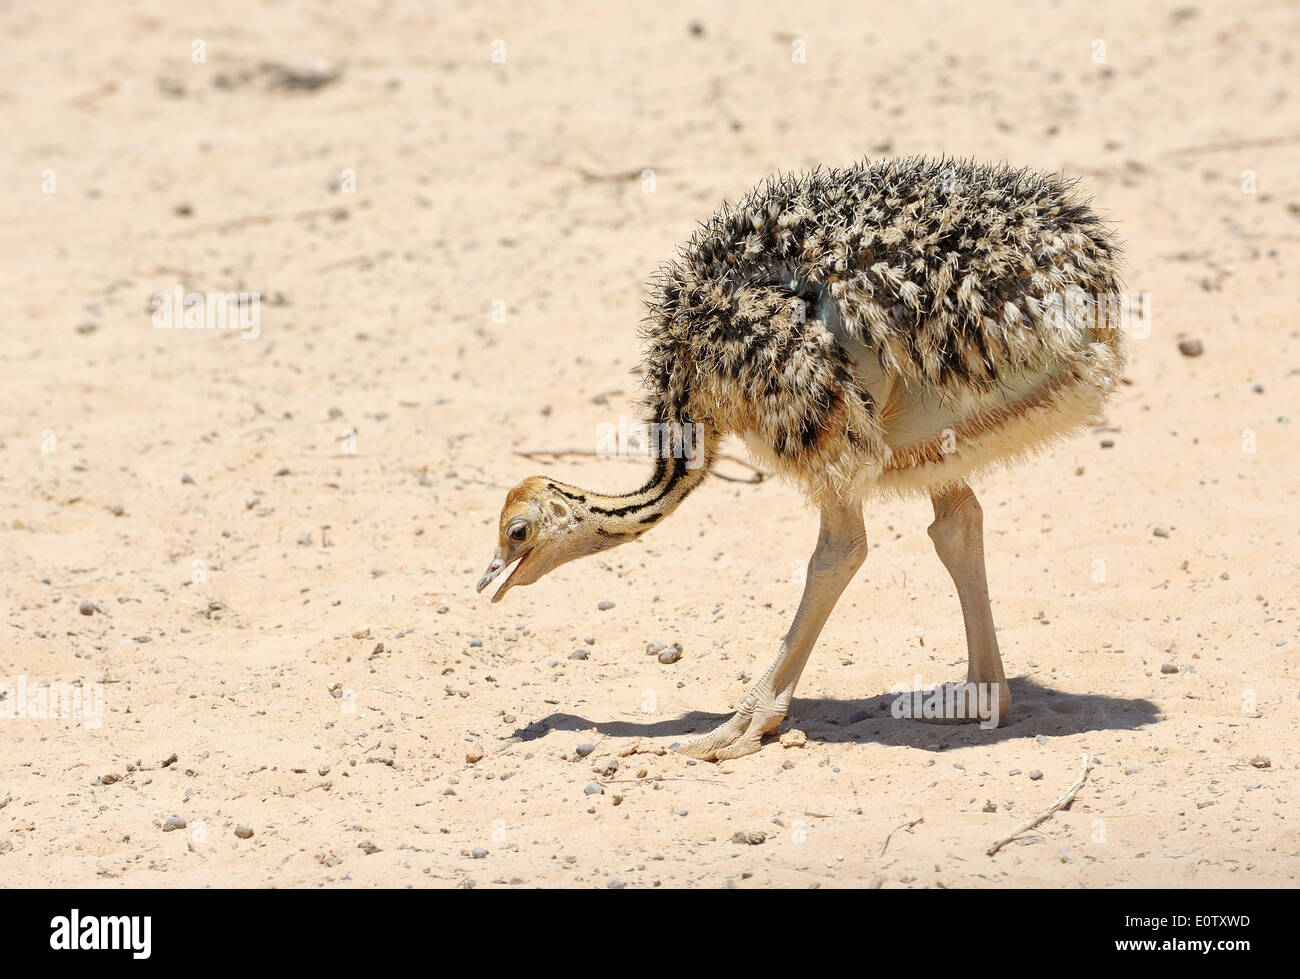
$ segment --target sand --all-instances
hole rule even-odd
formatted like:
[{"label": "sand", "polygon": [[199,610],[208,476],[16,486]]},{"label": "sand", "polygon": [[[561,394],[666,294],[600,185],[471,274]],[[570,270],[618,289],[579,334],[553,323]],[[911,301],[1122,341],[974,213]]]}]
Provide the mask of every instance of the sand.
[{"label": "sand", "polygon": [[[110,6],[16,3],[2,29],[0,452],[0,882],[30,886],[882,886],[1282,886],[1300,874],[1297,820],[1297,407],[1300,390],[1300,133],[1296,126],[1300,4],[917,4],[865,12],[809,3],[733,17],[733,5],[496,5],[216,3],[179,17],[168,4],[128,1]],[[919,500],[868,503],[869,558],[827,625],[784,726],[806,736],[729,763],[694,763],[666,748],[723,719],[770,660],[796,606],[817,517],[789,485],[710,480],[652,534],[490,603],[472,589],[495,549],[497,512],[509,487],[537,471],[607,491],[640,484],[644,461],[519,457],[517,450],[595,448],[598,428],[631,413],[644,282],[698,221],[772,171],[916,152],[1008,161],[1077,175],[1127,241],[1127,286],[1153,304],[1108,425],[981,483],[994,614],[1016,702],[1009,725],[991,732],[894,720],[890,690],[960,677],[966,650],[955,592],[925,533],[930,506]],[[176,289],[261,295],[257,329],[157,329],[150,297]],[[1096,761],[1074,803],[990,858],[986,849],[1069,788],[1087,755]],[[646,643],[680,642],[681,660],[662,665]]]}]

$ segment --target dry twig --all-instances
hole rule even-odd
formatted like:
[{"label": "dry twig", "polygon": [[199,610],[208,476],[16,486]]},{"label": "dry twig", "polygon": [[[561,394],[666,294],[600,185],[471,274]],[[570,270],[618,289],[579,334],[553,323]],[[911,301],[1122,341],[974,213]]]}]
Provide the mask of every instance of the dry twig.
[{"label": "dry twig", "polygon": [[1084,752],[1082,769],[1078,777],[1068,790],[1049,807],[1027,820],[1006,836],[996,842],[986,851],[988,856],[993,856],[1001,847],[1011,842],[1021,833],[1034,827],[1054,813],[1070,804],[1081,788],[1092,766],[1088,754]]},{"label": "dry twig", "polygon": [[914,826],[920,823],[924,820],[924,815],[914,820],[901,822],[891,830],[884,839],[878,856],[883,856],[890,841],[893,835],[901,829],[906,829],[910,831]]}]

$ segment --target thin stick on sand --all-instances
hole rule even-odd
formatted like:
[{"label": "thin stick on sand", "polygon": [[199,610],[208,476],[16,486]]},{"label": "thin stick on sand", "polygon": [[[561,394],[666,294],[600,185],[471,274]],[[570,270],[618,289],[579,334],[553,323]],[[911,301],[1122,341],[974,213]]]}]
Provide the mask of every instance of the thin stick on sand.
[{"label": "thin stick on sand", "polygon": [[1024,822],[1009,834],[995,843],[986,851],[988,856],[993,856],[1001,848],[1012,841],[1020,834],[1034,827],[1054,813],[1071,803],[1083,785],[1092,766],[1088,753],[1083,754],[1083,767],[1078,777],[1068,790],[1049,807]]},{"label": "thin stick on sand", "polygon": [[901,829],[908,829],[909,831],[924,820],[924,815],[914,820],[902,822],[889,831],[883,842],[878,856],[883,856],[892,837],[895,833]]}]

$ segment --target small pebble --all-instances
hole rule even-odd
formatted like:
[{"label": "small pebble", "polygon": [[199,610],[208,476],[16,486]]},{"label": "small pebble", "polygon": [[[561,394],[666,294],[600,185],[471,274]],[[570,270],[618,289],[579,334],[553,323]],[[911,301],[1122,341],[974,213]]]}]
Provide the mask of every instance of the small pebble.
[{"label": "small pebble", "polygon": [[179,829],[186,828],[187,822],[184,818],[174,816],[168,818],[164,823],[162,828],[164,832],[170,832]]},{"label": "small pebble", "polygon": [[626,886],[618,877],[610,877],[607,883],[607,888],[612,889],[622,889]]},{"label": "small pebble", "polygon": [[595,749],[595,745],[591,743],[582,743],[577,746],[575,751],[579,758],[584,758],[593,753]]},{"label": "small pebble", "polygon": [[780,736],[779,740],[781,745],[786,748],[798,747],[802,747],[806,745],[806,737],[805,733],[798,729],[791,729]]},{"label": "small pebble", "polygon": [[866,710],[859,710],[854,712],[850,715],[849,722],[851,724],[856,724],[868,719],[870,715]]},{"label": "small pebble", "polygon": [[285,476],[290,474],[289,468],[285,466],[281,466],[276,469],[273,474],[275,476]]},{"label": "small pebble", "polygon": [[733,834],[731,842],[739,844],[754,845],[759,845],[764,843],[766,839],[766,835],[763,831],[752,830],[740,830]]},{"label": "small pebble", "polygon": [[1112,448],[1115,444],[1113,440],[1109,439],[1102,439],[1100,442],[1100,447],[1104,449]]},{"label": "small pebble", "polygon": [[488,851],[482,847],[476,847],[471,850],[471,857],[474,859],[483,859],[488,855]]},{"label": "small pebble", "polygon": [[683,650],[680,643],[673,643],[672,645],[661,649],[658,653],[658,661],[662,664],[668,665],[676,662],[681,658]]},{"label": "small pebble", "polygon": [[1157,525],[1153,527],[1152,532],[1154,536],[1164,538],[1169,538],[1170,532],[1168,528],[1162,525]]},{"label": "small pebble", "polygon": [[485,752],[481,744],[476,743],[467,750],[465,758],[468,764],[475,764],[483,759]]},{"label": "small pebble", "polygon": [[1138,774],[1141,770],[1140,766],[1136,764],[1131,763],[1124,766],[1124,773],[1127,775],[1133,775]]},{"label": "small pebble", "polygon": [[81,600],[78,605],[78,610],[80,614],[88,616],[93,615],[96,609],[93,603],[87,600]]},{"label": "small pebble", "polygon": [[589,657],[589,651],[584,649],[579,648],[574,650],[569,657],[570,660],[587,660]]},{"label": "small pebble", "polygon": [[1160,671],[1163,674],[1176,674],[1180,671],[1177,665],[1169,663],[1161,664]]},{"label": "small pebble", "polygon": [[615,603],[608,601],[600,601],[597,606],[598,610],[604,611],[612,609],[615,607]]},{"label": "small pebble", "polygon": [[182,475],[181,479],[181,483],[184,484],[193,485],[195,481],[188,473]]},{"label": "small pebble", "polygon": [[1043,777],[1043,771],[1035,769],[1028,771],[1027,775],[1030,780],[1041,780]]},{"label": "small pebble", "polygon": [[89,334],[95,332],[97,328],[96,324],[88,322],[83,322],[76,327],[77,332],[81,334]]},{"label": "small pebble", "polygon": [[1196,339],[1187,339],[1179,342],[1178,347],[1180,353],[1187,357],[1195,357],[1200,356],[1203,352],[1203,346],[1200,340]]},{"label": "small pebble", "polygon": [[304,532],[298,536],[297,543],[301,546],[310,546],[312,543],[312,538],[310,532]]},{"label": "small pebble", "polygon": [[1261,755],[1257,755],[1251,758],[1250,764],[1254,767],[1260,769],[1271,768],[1271,761],[1267,756]]},{"label": "small pebble", "polygon": [[234,833],[238,838],[243,839],[251,838],[254,834],[253,828],[246,825],[240,824],[235,827]]},{"label": "small pebble", "polygon": [[583,792],[587,795],[595,795],[604,794],[604,788],[598,783],[588,783]]}]

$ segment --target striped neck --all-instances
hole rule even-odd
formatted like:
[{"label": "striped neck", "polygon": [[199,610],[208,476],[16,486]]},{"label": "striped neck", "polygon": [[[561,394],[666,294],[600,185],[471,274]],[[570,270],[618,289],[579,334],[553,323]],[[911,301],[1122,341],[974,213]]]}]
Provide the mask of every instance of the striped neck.
[{"label": "striped neck", "polygon": [[547,486],[573,503],[579,523],[589,523],[587,531],[591,553],[636,539],[673,511],[708,475],[714,462],[715,442],[711,439],[699,448],[692,459],[677,455],[656,457],[653,473],[646,484],[631,493],[619,495],[607,495],[552,481]]}]

